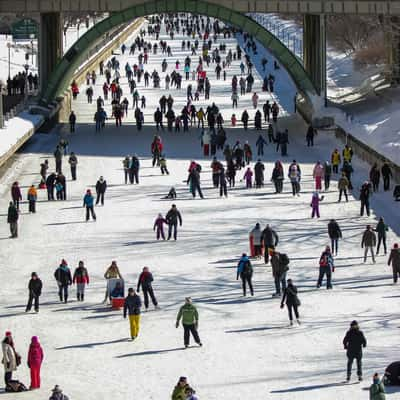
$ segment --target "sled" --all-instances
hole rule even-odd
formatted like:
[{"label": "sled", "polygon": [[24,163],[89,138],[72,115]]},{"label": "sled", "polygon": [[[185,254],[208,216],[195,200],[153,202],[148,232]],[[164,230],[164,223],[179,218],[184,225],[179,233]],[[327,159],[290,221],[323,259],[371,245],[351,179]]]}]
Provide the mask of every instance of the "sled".
[{"label": "sled", "polygon": [[250,253],[250,257],[255,257],[255,256],[254,239],[252,235],[250,235],[249,238]]},{"label": "sled", "polygon": [[[122,279],[108,279],[107,282],[107,289],[111,302],[112,309],[118,310],[122,307],[124,306],[124,300],[125,302],[124,293],[124,280]],[[111,294],[115,288],[117,284],[117,282],[121,283],[123,294],[122,292],[122,296],[118,297],[112,297]]]}]

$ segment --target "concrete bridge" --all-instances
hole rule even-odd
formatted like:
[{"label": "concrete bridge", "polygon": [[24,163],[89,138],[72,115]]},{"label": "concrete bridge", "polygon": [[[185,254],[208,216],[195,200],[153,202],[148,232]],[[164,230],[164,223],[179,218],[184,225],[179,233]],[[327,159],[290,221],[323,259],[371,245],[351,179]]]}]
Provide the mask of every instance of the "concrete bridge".
[{"label": "concrete bridge", "polygon": [[[265,46],[269,48],[281,64],[286,68],[296,84],[299,92],[308,97],[315,95],[325,96],[326,90],[326,35],[325,25],[326,15],[337,14],[375,15],[389,22],[396,21],[400,12],[400,1],[377,0],[373,1],[333,0],[300,0],[296,1],[284,0],[256,0],[252,1],[236,0],[0,0],[0,13],[12,13],[36,17],[40,22],[39,49],[40,58],[39,69],[43,102],[50,102],[62,94],[69,84],[69,79],[79,64],[82,54],[109,30],[138,17],[160,13],[190,12],[217,18],[236,27],[249,32]],[[270,13],[291,13],[303,15],[304,20],[303,33],[303,64],[278,38],[244,14],[249,12]],[[62,49],[62,13],[75,11],[87,11],[110,12],[110,17],[102,21],[86,33],[61,59]],[[399,34],[388,35],[386,42],[393,71],[399,74]]]}]

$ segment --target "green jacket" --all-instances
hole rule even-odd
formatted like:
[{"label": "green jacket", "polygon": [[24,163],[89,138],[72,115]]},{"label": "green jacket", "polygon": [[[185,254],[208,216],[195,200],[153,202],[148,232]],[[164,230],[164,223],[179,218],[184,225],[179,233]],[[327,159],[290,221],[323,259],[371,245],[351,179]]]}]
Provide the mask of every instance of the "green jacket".
[{"label": "green jacket", "polygon": [[182,317],[182,321],[183,325],[192,325],[198,322],[199,318],[198,312],[196,308],[193,304],[186,304],[181,307],[177,316],[177,323],[180,323],[179,322]]},{"label": "green jacket", "polygon": [[370,390],[370,400],[384,400],[386,399],[385,394],[385,390],[383,382],[381,382],[378,384],[373,383],[370,387],[369,392]]},{"label": "green jacket", "polygon": [[180,386],[179,384],[175,386],[171,399],[174,400],[186,400],[187,397],[185,392],[186,388],[189,385],[184,386]]}]

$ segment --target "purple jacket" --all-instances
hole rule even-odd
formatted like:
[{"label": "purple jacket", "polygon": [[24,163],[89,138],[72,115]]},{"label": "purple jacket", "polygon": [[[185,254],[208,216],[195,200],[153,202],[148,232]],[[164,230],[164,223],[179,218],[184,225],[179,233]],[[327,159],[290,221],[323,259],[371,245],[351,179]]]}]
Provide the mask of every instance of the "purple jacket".
[{"label": "purple jacket", "polygon": [[18,200],[22,200],[22,195],[19,186],[12,185],[11,192],[12,198],[14,201]]},{"label": "purple jacket", "polygon": [[318,195],[316,196],[312,196],[311,202],[311,206],[314,207],[318,207],[320,200],[319,196]]},{"label": "purple jacket", "polygon": [[164,224],[167,223],[166,219],[158,217],[155,221],[154,224],[153,229],[154,231],[157,226],[157,229],[162,229]]}]

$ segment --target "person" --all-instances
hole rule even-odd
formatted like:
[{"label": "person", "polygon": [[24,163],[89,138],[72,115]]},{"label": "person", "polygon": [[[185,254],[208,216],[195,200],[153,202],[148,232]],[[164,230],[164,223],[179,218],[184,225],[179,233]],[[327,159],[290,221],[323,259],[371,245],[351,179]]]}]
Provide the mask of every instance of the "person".
[{"label": "person", "polygon": [[331,157],[331,161],[333,173],[337,174],[339,170],[339,166],[341,161],[341,157],[339,152],[337,148],[332,152]]},{"label": "person", "polygon": [[280,297],[281,293],[281,285],[282,287],[282,291],[284,292],[286,288],[286,274],[289,269],[288,265],[289,263],[289,259],[286,254],[276,252],[275,250],[271,250],[271,259],[272,273],[274,280],[276,291],[273,297]]},{"label": "person", "polygon": [[168,175],[169,175],[169,172],[167,168],[167,161],[165,155],[161,155],[159,162],[160,164],[160,170],[163,176],[165,174]]},{"label": "person", "polygon": [[364,348],[368,345],[365,337],[363,333],[359,328],[357,321],[353,320],[350,325],[350,328],[347,332],[343,340],[343,344],[344,348],[347,352],[347,360],[348,358],[347,367],[347,382],[349,382],[351,377],[352,366],[354,359],[356,359],[357,365],[357,373],[359,381],[362,381],[362,348]]},{"label": "person", "polygon": [[378,234],[378,241],[376,254],[378,256],[381,243],[383,244],[384,252],[385,256],[387,254],[386,237],[386,232],[388,231],[388,227],[385,223],[383,217],[380,217],[377,225],[376,226],[375,230]]},{"label": "person", "polygon": [[343,160],[345,162],[351,163],[353,154],[353,151],[350,145],[346,144],[345,147],[342,152]]},{"label": "person", "polygon": [[243,179],[245,180],[246,184],[246,188],[252,188],[252,181],[253,173],[250,167],[248,167],[244,174]]},{"label": "person", "polygon": [[9,204],[7,218],[7,222],[9,223],[10,227],[10,231],[11,235],[10,238],[17,238],[18,236],[18,222],[19,214],[17,209],[12,200]]},{"label": "person", "polygon": [[310,124],[307,130],[306,136],[307,146],[310,147],[310,146],[313,147],[314,145],[314,136],[315,136],[317,132],[315,128],[311,125]]},{"label": "person", "polygon": [[28,312],[30,311],[32,307],[32,303],[34,303],[34,306],[35,312],[39,312],[39,297],[41,296],[42,286],[42,282],[39,278],[36,272],[32,272],[31,277],[28,284],[29,294],[28,302],[25,311]]},{"label": "person", "polygon": [[315,190],[317,191],[321,191],[322,189],[322,181],[324,174],[324,168],[321,162],[319,161],[318,160],[314,167],[313,172],[313,177],[315,181]]},{"label": "person", "polygon": [[98,205],[101,200],[101,205],[104,206],[104,195],[106,191],[107,187],[107,183],[106,180],[104,180],[103,176],[100,176],[99,180],[96,183],[96,205]]},{"label": "person", "polygon": [[246,283],[249,287],[249,291],[250,289],[251,296],[254,296],[254,292],[253,288],[252,281],[253,268],[249,259],[246,253],[243,253],[238,263],[237,270],[237,279],[235,280],[239,280],[239,275],[242,281],[243,296],[246,296]]},{"label": "person", "polygon": [[70,165],[72,181],[77,179],[76,170],[78,162],[78,161],[77,157],[73,151],[72,153],[71,151],[70,156],[68,161]]},{"label": "person", "polygon": [[284,308],[285,300],[288,311],[290,323],[291,327],[293,324],[293,310],[295,315],[297,323],[300,325],[300,322],[298,308],[301,304],[297,294],[297,287],[293,283],[291,279],[287,279],[287,285],[283,292],[283,296],[281,302],[281,308]]},{"label": "person", "polygon": [[288,172],[288,177],[290,180],[292,187],[292,193],[294,197],[297,193],[297,196],[300,196],[300,188],[301,172],[299,164],[297,164],[296,160],[293,160],[293,161],[289,167]]},{"label": "person", "polygon": [[30,390],[36,389],[40,389],[40,370],[44,357],[43,350],[40,344],[37,336],[32,336],[30,345],[28,353],[27,363],[30,370],[31,382],[30,386]]},{"label": "person", "polygon": [[254,167],[255,183],[255,187],[257,188],[261,188],[263,185],[264,187],[264,173],[265,167],[263,163],[262,163],[260,159],[258,159]]},{"label": "person", "polygon": [[341,202],[342,194],[344,194],[347,203],[348,201],[348,197],[347,190],[349,187],[349,181],[344,172],[342,175],[338,182],[339,196],[338,200],[339,204]]},{"label": "person", "polygon": [[36,207],[37,195],[37,191],[35,187],[35,185],[31,185],[28,191],[27,195],[27,199],[29,203],[29,212],[32,213],[36,213]]},{"label": "person", "polygon": [[329,246],[326,246],[325,250],[324,251],[321,255],[319,261],[319,275],[317,283],[317,288],[320,288],[322,284],[322,280],[326,274],[327,284],[327,290],[332,289],[331,276],[332,278],[332,272],[334,272],[334,260]]},{"label": "person", "polygon": [[388,163],[386,161],[382,166],[381,171],[383,179],[384,192],[390,190],[390,178],[393,176],[392,173],[391,169]]},{"label": "person", "polygon": [[314,192],[311,200],[310,207],[312,207],[312,211],[311,218],[315,218],[314,217],[316,214],[317,218],[320,218],[319,205],[319,204],[322,200],[323,202],[324,196],[319,196],[318,192]]},{"label": "person", "polygon": [[399,246],[396,242],[392,248],[389,256],[388,263],[387,261],[388,266],[392,265],[393,275],[393,280],[396,284],[400,275],[400,251]]},{"label": "person", "polygon": [[13,202],[19,212],[19,202],[22,201],[22,194],[18,182],[14,182],[12,185],[11,190],[11,195]]},{"label": "person", "polygon": [[327,161],[326,160],[323,167],[324,169],[324,185],[325,191],[328,191],[330,184],[331,177],[332,173],[332,168],[331,164]]},{"label": "person", "polygon": [[269,260],[269,252],[274,249],[278,245],[279,241],[279,239],[278,235],[275,230],[272,229],[268,223],[262,233],[262,234],[264,249],[264,258],[265,264],[268,264]]},{"label": "person", "polygon": [[138,157],[137,154],[134,154],[131,159],[130,163],[129,164],[129,180],[131,184],[134,184],[136,181],[136,184],[139,184],[139,176],[140,162]]},{"label": "person", "polygon": [[261,134],[260,134],[256,142],[257,151],[257,155],[259,156],[263,156],[264,154],[264,144],[266,147],[268,143],[267,142],[263,137]]},{"label": "person", "polygon": [[124,318],[126,318],[128,313],[129,317],[130,329],[131,340],[135,340],[139,334],[140,326],[140,310],[142,303],[139,295],[135,292],[133,288],[128,288],[128,295],[125,299],[123,313]]},{"label": "person", "polygon": [[338,242],[342,237],[342,232],[337,221],[335,219],[331,219],[329,223],[328,224],[328,233],[329,237],[331,240],[331,246],[332,254],[338,255]]},{"label": "person", "polygon": [[85,286],[89,284],[89,275],[87,270],[84,266],[84,262],[83,261],[79,261],[78,266],[75,270],[73,276],[73,284],[77,284],[77,300],[80,301],[84,301],[84,298]]},{"label": "person", "polygon": [[165,239],[164,228],[164,224],[167,224],[167,220],[164,218],[163,217],[161,213],[159,213],[158,216],[155,221],[153,227],[153,231],[156,231],[156,236],[157,240],[159,240],[161,236],[164,241]]},{"label": "person", "polygon": [[371,169],[369,175],[370,183],[371,181],[372,185],[373,192],[377,192],[379,190],[380,172],[380,171],[376,162],[374,164]]},{"label": "person", "polygon": [[70,132],[70,133],[74,133],[75,131],[76,120],[76,116],[73,110],[72,110],[69,116]]},{"label": "person", "polygon": [[45,182],[47,190],[48,200],[49,201],[54,200],[54,192],[55,184],[57,177],[55,173],[53,172],[46,178],[46,182]]},{"label": "person", "polygon": [[275,194],[281,193],[283,189],[283,185],[284,175],[283,167],[280,161],[278,159],[275,163],[274,168],[272,172],[271,181],[273,181],[275,189]]},{"label": "person", "polygon": [[174,205],[173,203],[171,208],[168,212],[165,219],[167,220],[168,226],[168,236],[167,240],[171,239],[172,232],[173,230],[174,239],[177,240],[177,230],[178,222],[179,220],[179,225],[182,226],[182,217],[175,204]]},{"label": "person", "polygon": [[105,296],[103,303],[106,303],[108,298],[109,300],[111,295],[110,290],[108,283],[109,278],[110,279],[119,279],[123,280],[123,279],[122,275],[121,275],[118,267],[116,261],[112,261],[111,265],[108,267],[104,275],[104,277],[107,281],[107,285],[106,289]]},{"label": "person", "polygon": [[374,248],[376,245],[376,235],[373,231],[371,225],[367,225],[362,237],[361,248],[364,248],[364,260],[363,262],[365,263],[367,259],[368,250],[370,250],[371,255],[373,262],[374,263],[375,263]]},{"label": "person", "polygon": [[384,378],[386,386],[387,385],[393,385],[400,386],[400,361],[397,361],[390,363],[386,369],[385,370]]},{"label": "person", "polygon": [[47,171],[49,167],[48,162],[48,160],[45,160],[44,162],[40,164],[40,174],[42,178],[42,179],[45,183],[47,175]]},{"label": "person", "polygon": [[110,297],[113,298],[123,298],[124,296],[124,289],[120,281],[117,281],[114,288],[111,292]]},{"label": "person", "polygon": [[49,400],[69,400],[68,395],[67,397],[64,393],[63,395],[61,388],[58,386],[60,385],[55,385],[55,386],[52,390],[52,394]]},{"label": "person", "polygon": [[370,216],[370,207],[369,200],[371,193],[371,187],[370,183],[367,181],[361,186],[359,198],[361,203],[360,213],[360,217],[364,215],[364,208],[365,208],[367,215]]},{"label": "person", "polygon": [[187,378],[182,376],[181,375],[178,382],[174,388],[171,398],[171,400],[187,400],[186,390],[190,389],[190,387],[187,382]]},{"label": "person", "polygon": [[385,393],[385,389],[383,381],[379,378],[379,374],[375,373],[373,376],[373,382],[370,387],[369,390],[370,396],[370,400],[385,400],[386,398]]},{"label": "person", "polygon": [[196,196],[196,192],[198,192],[200,197],[203,199],[204,197],[201,190],[200,183],[200,176],[199,169],[197,168],[191,168],[189,174],[187,181],[187,184],[191,184],[189,185],[193,198],[197,197]]},{"label": "person", "polygon": [[83,199],[83,207],[86,207],[86,222],[89,221],[90,215],[91,214],[93,220],[96,221],[96,215],[94,211],[94,199],[91,193],[91,191],[92,190],[88,189]]},{"label": "person", "polygon": [[393,197],[395,201],[400,201],[400,185],[395,185],[393,192]]},{"label": "person", "polygon": [[54,273],[54,276],[57,282],[59,290],[58,292],[60,301],[63,302],[67,303],[68,295],[68,286],[72,284],[72,278],[70,270],[67,263],[65,259],[62,259],[61,263]]},{"label": "person", "polygon": [[261,258],[262,254],[262,233],[260,229],[260,224],[256,223],[255,227],[251,230],[250,234],[250,238],[253,242],[254,250],[254,257],[257,258]]},{"label": "person", "polygon": [[16,353],[12,345],[12,337],[6,333],[6,337],[2,340],[2,352],[3,354],[2,363],[4,367],[5,374],[4,375],[4,379],[6,386],[12,380],[12,376],[13,372],[17,370],[17,358]]},{"label": "person", "polygon": [[158,309],[158,303],[154,294],[153,287],[152,288],[153,276],[151,272],[150,272],[148,267],[144,267],[141,274],[139,276],[137,286],[137,293],[141,292],[140,291],[140,287],[142,287],[144,299],[145,310],[147,311],[149,306],[149,294],[155,308]]},{"label": "person", "polygon": [[185,303],[180,309],[177,315],[176,324],[176,328],[178,328],[182,318],[182,323],[184,330],[184,344],[185,348],[188,348],[190,343],[190,335],[191,333],[196,343],[200,346],[203,346],[198,333],[198,329],[199,315],[196,307],[194,306],[190,297],[185,297]]},{"label": "person", "polygon": [[60,145],[58,145],[57,144],[56,149],[54,152],[55,161],[56,165],[56,171],[57,173],[61,173],[62,171],[62,158],[63,154],[61,150]]}]

